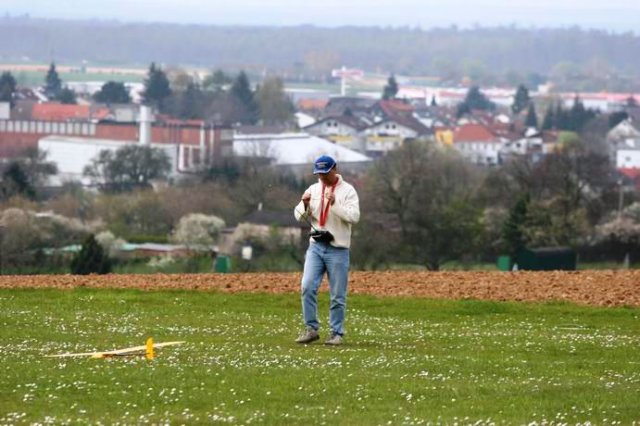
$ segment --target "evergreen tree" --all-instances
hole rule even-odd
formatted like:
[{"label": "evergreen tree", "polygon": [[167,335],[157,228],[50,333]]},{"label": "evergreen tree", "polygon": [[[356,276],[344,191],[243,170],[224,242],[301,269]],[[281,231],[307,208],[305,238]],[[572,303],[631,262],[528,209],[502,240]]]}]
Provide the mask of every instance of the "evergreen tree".
[{"label": "evergreen tree", "polygon": [[472,86],[467,93],[465,99],[463,103],[466,104],[469,110],[486,110],[491,111],[495,110],[495,104],[488,99],[480,90],[478,86]]},{"label": "evergreen tree", "polygon": [[45,78],[45,83],[44,92],[46,96],[52,99],[57,99],[60,94],[62,90],[62,81],[59,76],[56,70],[55,63],[52,62],[49,68]]},{"label": "evergreen tree", "polygon": [[524,248],[527,242],[525,237],[524,228],[527,220],[528,208],[530,201],[529,195],[527,194],[519,199],[509,212],[509,216],[503,226],[502,235],[505,245],[508,254],[514,259],[517,253],[520,249]]},{"label": "evergreen tree", "polygon": [[556,105],[555,113],[555,129],[560,130],[565,130],[570,128],[570,122],[569,124],[570,119],[569,114],[564,109],[560,100]]},{"label": "evergreen tree", "polygon": [[619,111],[612,113],[608,118],[608,128],[609,130],[614,128],[615,127],[623,121],[628,119],[629,117],[628,113],[624,111]]},{"label": "evergreen tree", "polygon": [[565,129],[566,130],[576,131],[579,132],[591,119],[595,117],[595,111],[585,108],[583,103],[577,95],[574,100],[574,104],[568,114],[569,116],[569,128]]},{"label": "evergreen tree", "polygon": [[76,93],[71,89],[65,87],[65,88],[62,89],[57,97],[57,99],[60,103],[65,104],[77,104]]},{"label": "evergreen tree", "polygon": [[551,130],[555,129],[557,125],[556,120],[555,111],[553,105],[550,105],[547,109],[543,120],[542,129],[545,130]]},{"label": "evergreen tree", "polygon": [[513,113],[517,115],[528,107],[531,101],[528,90],[523,84],[518,86],[514,99],[513,103],[511,107]]},{"label": "evergreen tree", "polygon": [[129,92],[124,83],[112,81],[109,81],[104,84],[98,92],[94,94],[93,98],[97,102],[109,104],[126,104],[131,102],[131,98]]},{"label": "evergreen tree", "polygon": [[395,99],[396,96],[399,90],[399,88],[396,80],[393,74],[388,79],[387,83],[384,87],[383,90],[382,99],[386,100]]},{"label": "evergreen tree", "polygon": [[204,102],[203,98],[203,94],[198,85],[190,81],[187,85],[185,92],[180,93],[178,111],[176,111],[178,117],[184,119],[198,119],[203,117],[203,108],[202,106]]},{"label": "evergreen tree", "polygon": [[433,95],[431,101],[430,106],[433,107],[437,107],[438,105],[436,101],[435,95]]},{"label": "evergreen tree", "polygon": [[245,110],[245,119],[241,121],[254,125],[258,117],[258,108],[248,77],[244,71],[241,71],[236,78],[233,83],[230,90],[230,95],[237,100],[238,100]]},{"label": "evergreen tree", "polygon": [[90,235],[84,242],[80,251],[73,259],[71,263],[71,273],[76,275],[101,274],[106,274],[111,272],[111,262],[104,250],[99,244],[93,235]]},{"label": "evergreen tree", "polygon": [[13,99],[17,84],[15,79],[10,72],[4,72],[0,77],[0,102],[10,102],[13,106]]},{"label": "evergreen tree", "polygon": [[469,106],[466,102],[461,102],[463,103],[458,104],[456,108],[456,117],[459,118],[467,114],[471,114],[471,110]]},{"label": "evergreen tree", "polygon": [[171,91],[169,81],[165,72],[156,67],[155,63],[151,63],[147,76],[144,82],[144,89],[142,96],[144,104],[157,107],[160,111],[164,111],[165,103],[166,99],[171,95]]},{"label": "evergreen tree", "polygon": [[528,109],[526,118],[525,122],[525,126],[530,127],[537,128],[538,126],[538,122],[537,115],[535,109],[534,103],[530,103]]}]

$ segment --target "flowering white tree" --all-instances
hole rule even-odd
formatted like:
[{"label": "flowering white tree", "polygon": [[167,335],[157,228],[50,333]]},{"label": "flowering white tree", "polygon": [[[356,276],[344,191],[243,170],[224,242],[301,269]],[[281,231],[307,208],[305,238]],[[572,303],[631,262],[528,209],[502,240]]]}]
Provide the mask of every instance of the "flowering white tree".
[{"label": "flowering white tree", "polygon": [[9,208],[0,212],[0,261],[3,265],[15,266],[35,261],[33,256],[34,250],[59,247],[79,241],[92,231],[90,226],[82,224],[79,220],[47,212],[43,213],[19,208]]},{"label": "flowering white tree", "polygon": [[640,242],[640,223],[639,223],[628,217],[620,216],[622,217],[616,217],[596,227],[596,236],[599,241],[613,240],[623,244],[632,244]]},{"label": "flowering white tree", "polygon": [[640,203],[634,203],[626,208],[621,214],[612,215],[609,220],[601,224],[596,227],[595,238],[597,242],[604,242],[609,241],[622,248],[626,254],[626,263],[630,252],[634,251],[634,248],[640,247]]},{"label": "flowering white tree", "polygon": [[120,250],[126,242],[121,238],[117,238],[112,232],[108,231],[103,231],[96,235],[96,240],[102,247],[107,253],[111,257],[117,257]]},{"label": "flowering white tree", "polygon": [[171,236],[171,241],[175,243],[182,244],[195,249],[208,247],[216,243],[220,235],[221,231],[225,226],[224,220],[216,216],[193,213],[183,216],[176,227]]},{"label": "flowering white tree", "polygon": [[612,214],[607,221],[601,224],[596,227],[596,237],[598,241],[614,240],[623,244],[640,244],[640,203],[637,202],[625,208],[620,214]]}]

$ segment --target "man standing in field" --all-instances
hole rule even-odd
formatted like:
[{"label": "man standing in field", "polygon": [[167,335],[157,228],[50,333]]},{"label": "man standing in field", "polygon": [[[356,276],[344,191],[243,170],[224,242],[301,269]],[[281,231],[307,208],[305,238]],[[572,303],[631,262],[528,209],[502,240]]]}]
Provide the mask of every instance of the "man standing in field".
[{"label": "man standing in field", "polygon": [[317,317],[317,293],[325,272],[328,276],[330,293],[330,313],[329,322],[331,333],[325,344],[330,345],[341,345],[343,339],[348,277],[350,258],[351,226],[359,221],[360,215],[358,195],[352,185],[348,184],[337,172],[337,165],[332,157],[323,155],[314,162],[313,174],[318,175],[319,180],[305,191],[300,202],[294,210],[295,219],[309,221],[312,227],[308,249],[306,253],[301,289],[302,309],[306,329],[295,342],[307,345],[319,339],[319,323]]}]

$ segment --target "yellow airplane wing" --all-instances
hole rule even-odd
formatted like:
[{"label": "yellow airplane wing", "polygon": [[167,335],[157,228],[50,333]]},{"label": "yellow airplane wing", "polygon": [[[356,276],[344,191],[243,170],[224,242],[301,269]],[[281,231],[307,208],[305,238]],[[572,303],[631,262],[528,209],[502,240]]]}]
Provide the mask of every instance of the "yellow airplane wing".
[{"label": "yellow airplane wing", "polygon": [[81,357],[104,358],[122,356],[145,355],[149,359],[153,359],[156,348],[162,348],[162,347],[179,345],[185,343],[184,341],[176,341],[170,342],[154,343],[152,338],[148,338],[146,345],[132,347],[107,351],[79,353],[68,353],[52,355],[47,355],[47,357]]}]

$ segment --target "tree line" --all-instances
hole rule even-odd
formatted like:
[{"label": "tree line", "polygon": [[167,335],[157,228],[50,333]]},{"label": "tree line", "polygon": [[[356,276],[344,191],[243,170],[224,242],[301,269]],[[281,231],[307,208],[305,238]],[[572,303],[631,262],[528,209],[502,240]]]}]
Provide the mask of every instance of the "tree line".
[{"label": "tree line", "polygon": [[53,50],[58,62],[77,63],[87,59],[90,63],[145,64],[156,61],[166,64],[186,64],[237,71],[241,68],[257,74],[266,68],[289,79],[312,80],[328,78],[331,69],[346,65],[367,70],[417,76],[437,76],[448,82],[458,83],[464,76],[480,84],[516,84],[523,82],[532,87],[548,79],[560,89],[584,91],[593,90],[626,91],[639,89],[640,63],[640,37],[632,33],[619,34],[576,27],[561,29],[523,29],[512,27],[460,29],[456,27],[430,29],[361,27],[322,28],[310,26],[286,27],[248,27],[129,23],[84,21],[46,20],[4,17],[0,19],[0,31],[11,36],[0,39],[0,50],[5,58],[16,60],[25,56],[41,61],[49,59]]},{"label": "tree line", "polygon": [[[170,76],[154,63],[151,63],[144,84],[143,103],[153,106],[160,112],[182,119],[202,119],[213,122],[271,125],[275,124],[292,125],[293,119],[294,107],[284,90],[284,84],[280,78],[271,76],[267,77],[260,83],[253,87],[247,74],[243,70],[233,77],[220,70],[213,71],[200,82],[185,72],[178,70]],[[102,99],[106,98],[105,93],[106,85],[101,89]],[[113,81],[106,84],[117,84]]]},{"label": "tree line", "polygon": [[[254,87],[246,73],[242,70],[235,76],[227,74],[221,70],[214,70],[201,81],[181,69],[173,69],[170,73],[151,62],[144,82],[143,103],[154,107],[157,112],[168,114],[173,117],[187,120],[196,119],[219,123],[277,125],[292,126],[294,122],[294,106],[285,92],[282,80],[274,76],[268,76]],[[52,101],[64,104],[76,104],[78,96],[73,90],[65,87],[56,69],[56,65],[52,62],[44,79],[43,92]],[[132,99],[128,89],[123,82],[107,81],[92,97],[91,101],[108,105],[131,103]],[[5,72],[0,75],[0,101],[14,103],[14,95],[17,89],[16,81],[11,72]]]},{"label": "tree line", "polygon": [[[494,262],[499,254],[513,254],[523,247],[568,246],[580,251],[582,259],[622,261],[626,253],[636,262],[640,247],[640,193],[627,190],[621,200],[622,187],[607,157],[592,149],[588,142],[576,135],[562,143],[557,150],[536,161],[516,157],[500,167],[482,168],[469,163],[456,150],[427,141],[413,141],[379,159],[362,175],[351,175],[347,167],[340,171],[357,186],[360,195],[362,220],[354,229],[352,258],[354,267],[364,269],[383,269],[399,265],[417,265],[436,271],[452,261],[465,264]],[[212,165],[187,179],[154,190],[149,185],[103,186],[98,194],[69,183],[54,197],[28,191],[5,193],[0,203],[1,255],[5,266],[34,265],[43,262],[42,248],[82,242],[88,234],[109,231],[114,237],[130,241],[170,241],[180,234],[194,235],[193,231],[178,231],[180,224],[193,214],[207,215],[210,219],[193,217],[189,220],[234,226],[259,207],[288,216],[303,190],[314,180],[312,176],[298,178],[255,158],[229,158],[223,163]],[[274,234],[266,238],[251,236],[244,242],[255,247],[257,265],[270,270],[297,270],[302,260],[303,247]],[[43,158],[29,169],[29,182],[37,182],[36,176],[56,171],[43,167]],[[58,216],[42,224],[32,212],[49,210]]]}]

